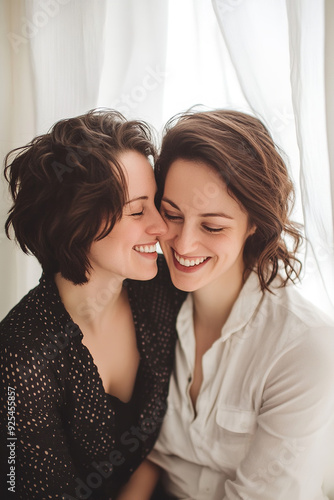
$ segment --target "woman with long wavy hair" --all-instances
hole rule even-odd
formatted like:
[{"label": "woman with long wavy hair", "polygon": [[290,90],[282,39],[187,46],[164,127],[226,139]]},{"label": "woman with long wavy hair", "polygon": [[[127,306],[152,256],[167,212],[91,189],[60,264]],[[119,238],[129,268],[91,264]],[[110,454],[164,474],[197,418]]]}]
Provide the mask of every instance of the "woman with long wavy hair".
[{"label": "woman with long wavy hair", "polygon": [[[157,202],[168,229],[159,239],[175,287],[189,293],[177,317],[178,338],[175,364],[169,389],[168,409],[157,444],[149,458],[162,468],[165,492],[154,497],[161,500],[165,496],[185,500],[313,500],[324,498],[321,488],[324,473],[329,424],[334,414],[334,323],[300,296],[294,285],[301,271],[297,253],[301,240],[300,228],[290,220],[293,197],[293,187],[286,166],[267,129],[257,118],[235,111],[215,111],[183,114],[168,124],[155,170],[158,189]],[[121,499],[132,499],[130,487],[135,474]]]}]

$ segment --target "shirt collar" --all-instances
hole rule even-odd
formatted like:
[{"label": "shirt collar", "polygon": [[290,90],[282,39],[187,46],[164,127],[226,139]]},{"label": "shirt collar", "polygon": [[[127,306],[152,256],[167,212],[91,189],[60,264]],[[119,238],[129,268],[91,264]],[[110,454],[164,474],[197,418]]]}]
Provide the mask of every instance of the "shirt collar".
[{"label": "shirt collar", "polygon": [[[263,296],[263,292],[261,290],[257,273],[253,271],[249,276],[244,285],[221,332],[221,340],[224,341],[234,333],[242,329],[250,320],[258,306]],[[193,304],[192,295],[190,292],[182,306],[177,319],[177,329],[180,340],[188,336],[187,342],[190,342],[190,337],[194,343],[194,335],[188,335],[194,331],[193,322]]]},{"label": "shirt collar", "polygon": [[250,320],[258,306],[263,296],[263,292],[261,290],[257,273],[252,271],[246,281],[237,299],[225,324],[222,329],[222,340],[225,340],[235,332],[241,330]]}]

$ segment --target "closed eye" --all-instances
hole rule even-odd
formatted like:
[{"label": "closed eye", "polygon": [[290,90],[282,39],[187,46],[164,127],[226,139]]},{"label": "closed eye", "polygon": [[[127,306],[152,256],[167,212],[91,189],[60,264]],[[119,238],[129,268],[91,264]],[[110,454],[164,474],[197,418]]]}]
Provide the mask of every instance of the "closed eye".
[{"label": "closed eye", "polygon": [[219,233],[223,231],[225,229],[223,228],[212,228],[208,226],[202,225],[204,226],[202,226],[205,231],[212,233]]},{"label": "closed eye", "polygon": [[130,216],[139,216],[143,215],[144,211],[142,210],[141,212],[131,213]]},{"label": "closed eye", "polygon": [[164,216],[167,220],[174,221],[182,220],[182,217],[180,216],[172,215],[168,213],[165,211],[163,211],[163,218]]}]

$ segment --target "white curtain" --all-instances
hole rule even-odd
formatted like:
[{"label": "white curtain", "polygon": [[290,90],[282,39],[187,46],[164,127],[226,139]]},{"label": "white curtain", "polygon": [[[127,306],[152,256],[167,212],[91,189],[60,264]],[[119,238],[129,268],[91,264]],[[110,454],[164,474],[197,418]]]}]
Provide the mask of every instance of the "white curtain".
[{"label": "white curtain", "polygon": [[100,81],[100,90],[97,105],[116,108],[128,118],[142,119],[158,127],[162,123],[163,97],[168,82],[166,70],[166,60],[168,21],[168,1],[162,0],[108,0],[107,5],[105,36],[104,44],[105,54],[103,69]]},{"label": "white curtain", "polygon": [[[10,2],[3,1],[0,5],[0,28],[1,32],[0,55],[2,74],[0,85],[1,90],[0,99],[0,134],[1,162],[10,149],[23,145],[33,138],[36,132],[35,121],[35,96],[29,46],[29,32],[25,30],[26,12],[24,2],[17,0]],[[8,241],[4,233],[4,223],[10,203],[7,187],[4,182],[1,173],[1,195],[0,212],[1,216],[0,239],[0,267],[1,284],[0,289],[1,319],[8,311],[29,288],[34,279],[34,274],[40,274],[38,266],[33,258],[26,257],[12,242]]]},{"label": "white curtain", "polygon": [[[331,67],[332,53],[328,27],[325,47],[325,22],[333,18],[333,2],[328,1],[326,14],[323,0],[169,0],[14,0],[0,2],[1,51],[2,71],[0,103],[1,107],[1,157],[13,147],[24,144],[37,134],[46,132],[56,120],[81,113],[97,106],[116,107],[128,117],[144,118],[160,130],[164,122],[174,114],[199,103],[209,107],[228,107],[255,113],[267,123],[277,143],[286,152],[297,191],[297,201],[294,217],[305,224],[305,232],[309,242],[303,256],[305,263],[302,292],[318,305],[330,313],[334,292],[333,218],[331,198],[334,176],[330,174],[329,151],[333,159],[334,149],[328,150],[327,136],[334,128]],[[1,269],[0,318],[38,281],[40,270],[33,258],[25,257],[0,230]],[[9,206],[5,185],[2,180],[1,228]]]}]

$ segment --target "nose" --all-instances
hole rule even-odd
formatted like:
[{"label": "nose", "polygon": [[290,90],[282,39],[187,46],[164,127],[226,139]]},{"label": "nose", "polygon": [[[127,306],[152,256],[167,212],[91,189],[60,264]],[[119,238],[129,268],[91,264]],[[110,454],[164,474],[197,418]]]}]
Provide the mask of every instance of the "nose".
[{"label": "nose", "polygon": [[196,229],[189,224],[183,222],[182,226],[181,224],[176,226],[176,232],[174,237],[173,246],[177,253],[184,256],[190,256],[195,253],[198,247],[198,242],[196,236]]},{"label": "nose", "polygon": [[150,222],[146,230],[148,234],[152,235],[161,236],[167,233],[167,226],[160,214],[158,210],[154,207],[152,211],[152,214],[150,214]]}]

